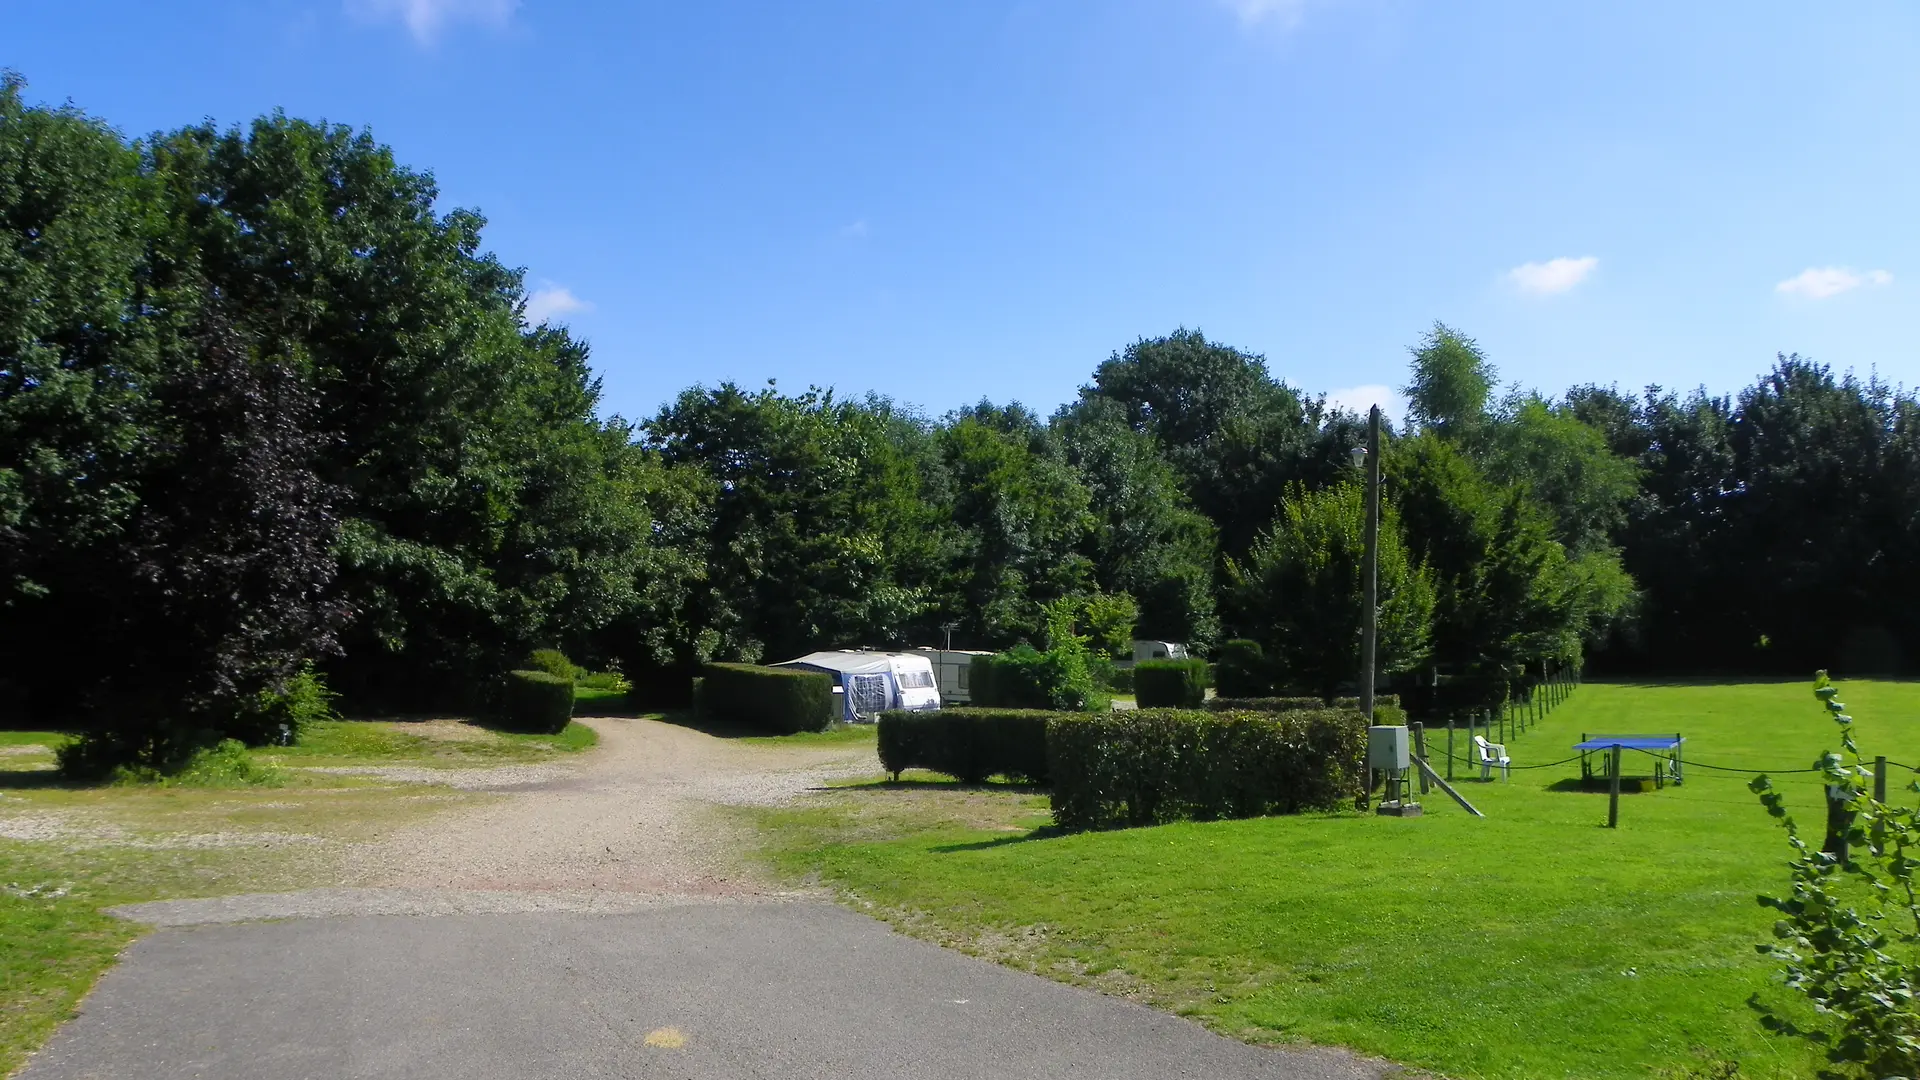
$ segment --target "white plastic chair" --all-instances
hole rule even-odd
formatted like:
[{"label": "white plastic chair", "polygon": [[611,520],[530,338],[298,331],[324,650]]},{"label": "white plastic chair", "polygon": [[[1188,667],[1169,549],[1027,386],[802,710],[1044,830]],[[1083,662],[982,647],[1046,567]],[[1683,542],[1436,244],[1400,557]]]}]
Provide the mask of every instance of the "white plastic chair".
[{"label": "white plastic chair", "polygon": [[1482,736],[1475,735],[1473,739],[1482,771],[1482,780],[1490,780],[1494,769],[1501,769],[1504,779],[1510,780],[1511,761],[1503,744],[1491,744]]}]

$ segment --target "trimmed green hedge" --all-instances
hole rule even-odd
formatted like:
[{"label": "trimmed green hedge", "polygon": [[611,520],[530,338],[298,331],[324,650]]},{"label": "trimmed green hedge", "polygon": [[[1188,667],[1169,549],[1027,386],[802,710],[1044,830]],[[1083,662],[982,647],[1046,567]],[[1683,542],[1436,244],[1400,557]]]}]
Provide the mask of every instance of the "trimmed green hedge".
[{"label": "trimmed green hedge", "polygon": [[1316,697],[1232,697],[1218,696],[1205,702],[1205,707],[1214,712],[1285,712],[1307,710],[1318,710],[1328,708],[1323,700]]},{"label": "trimmed green hedge", "polygon": [[1061,827],[1078,830],[1150,825],[1174,821],[1250,817],[1336,807],[1362,796],[1365,788],[1366,720],[1355,710],[1321,709],[1278,713],[1147,710],[1099,715],[1060,714],[1049,721],[1047,742],[1054,818]]},{"label": "trimmed green hedge", "polygon": [[[1273,713],[1324,709],[1328,707],[1321,699],[1314,697],[1286,697],[1240,698],[1215,697],[1204,704],[1207,709],[1214,712],[1260,712]],[[1374,723],[1382,725],[1407,725],[1407,713],[1400,707],[1398,695],[1381,695],[1376,700]],[[1337,698],[1333,708],[1358,711],[1358,701],[1353,698]]]},{"label": "trimmed green hedge", "polygon": [[705,666],[698,688],[698,708],[702,719],[723,724],[750,726],[785,734],[823,730],[834,720],[834,679],[825,673],[741,664],[718,663]]},{"label": "trimmed green hedge", "polygon": [[[1399,709],[1402,703],[1399,694],[1376,694],[1375,701],[1376,708],[1383,706]],[[1359,709],[1359,697],[1336,697],[1332,703],[1332,707],[1347,709]]]},{"label": "trimmed green hedge", "polygon": [[896,779],[907,768],[922,768],[944,773],[969,783],[978,783],[995,774],[1036,783],[1047,783],[1047,727],[1049,719],[1060,714],[1048,711],[966,707],[914,711],[898,710],[881,713],[878,723],[878,753],[884,768]]},{"label": "trimmed green hedge", "polygon": [[1262,648],[1258,642],[1246,639],[1233,639],[1222,644],[1214,656],[1215,687],[1219,696],[1231,698],[1262,698],[1273,695],[1273,682]]},{"label": "trimmed green hedge", "polygon": [[514,730],[522,732],[556,734],[564,730],[571,720],[574,700],[574,685],[572,679],[543,671],[518,670],[508,673],[502,701],[504,722]]},{"label": "trimmed green hedge", "polygon": [[1199,708],[1205,700],[1207,666],[1205,661],[1197,658],[1181,660],[1143,660],[1134,667],[1135,697],[1140,708]]}]

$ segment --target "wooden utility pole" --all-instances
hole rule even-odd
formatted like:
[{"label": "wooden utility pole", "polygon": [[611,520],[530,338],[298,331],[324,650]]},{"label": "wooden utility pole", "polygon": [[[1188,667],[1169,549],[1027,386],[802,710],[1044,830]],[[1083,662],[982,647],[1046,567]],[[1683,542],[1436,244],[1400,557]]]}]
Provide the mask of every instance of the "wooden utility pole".
[{"label": "wooden utility pole", "polygon": [[1379,501],[1381,470],[1380,436],[1381,412],[1376,404],[1370,409],[1368,421],[1365,536],[1363,569],[1364,595],[1362,658],[1359,693],[1361,710],[1371,723],[1374,716],[1377,650]]}]

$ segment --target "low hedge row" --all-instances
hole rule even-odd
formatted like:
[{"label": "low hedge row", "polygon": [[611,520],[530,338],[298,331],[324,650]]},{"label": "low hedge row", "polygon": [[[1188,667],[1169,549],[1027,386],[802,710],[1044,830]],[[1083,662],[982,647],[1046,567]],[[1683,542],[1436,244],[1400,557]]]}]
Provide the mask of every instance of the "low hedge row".
[{"label": "low hedge row", "polygon": [[1252,817],[1335,807],[1363,795],[1365,788],[1366,719],[1356,710],[1322,709],[1281,712],[1217,712],[1157,709],[1096,715],[1057,714],[1048,723],[1047,743],[1054,818],[1061,827],[1078,830],[1150,825],[1186,819],[1203,820]]},{"label": "low hedge row", "polygon": [[1141,708],[1198,708],[1204,700],[1207,683],[1207,664],[1203,659],[1187,659],[1142,660],[1134,666],[1134,689],[1137,702]]},{"label": "low hedge row", "polygon": [[[1206,709],[1218,712],[1254,711],[1261,712],[1280,712],[1323,709],[1329,707],[1321,698],[1307,696],[1285,697],[1240,697],[1218,696],[1205,702]],[[1376,696],[1376,723],[1405,723],[1405,715],[1398,695],[1389,694]],[[1359,706],[1358,698],[1334,698],[1331,708],[1357,710]]]},{"label": "low hedge row", "polygon": [[1315,697],[1250,697],[1246,698],[1218,696],[1205,702],[1205,708],[1215,712],[1282,712],[1326,709],[1327,705],[1322,699]]},{"label": "low hedge row", "polygon": [[741,664],[718,663],[706,665],[696,688],[697,708],[702,719],[718,723],[762,728],[783,734],[824,730],[834,718],[833,678],[824,673]]},{"label": "low hedge row", "polygon": [[574,701],[574,684],[572,679],[539,670],[518,670],[508,673],[501,702],[504,722],[513,730],[528,733],[556,734],[565,729],[571,720]]},{"label": "low hedge row", "polygon": [[[1375,700],[1376,708],[1383,706],[1399,709],[1402,704],[1400,696],[1396,694],[1376,694]],[[1332,702],[1332,707],[1359,709],[1359,697],[1336,697]]]},{"label": "low hedge row", "polygon": [[945,773],[969,783],[978,783],[997,773],[1012,779],[1044,784],[1048,779],[1047,727],[1049,719],[1060,714],[1042,710],[1004,709],[966,707],[919,711],[887,711],[878,720],[878,753],[884,768],[896,779],[907,768],[922,768]]}]

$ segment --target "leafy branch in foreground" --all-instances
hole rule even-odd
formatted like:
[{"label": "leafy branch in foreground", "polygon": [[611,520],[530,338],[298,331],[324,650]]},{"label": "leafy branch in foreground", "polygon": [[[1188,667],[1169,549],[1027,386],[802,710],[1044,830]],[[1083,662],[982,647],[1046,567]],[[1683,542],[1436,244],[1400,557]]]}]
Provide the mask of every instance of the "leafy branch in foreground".
[{"label": "leafy branch in foreground", "polygon": [[1836,1026],[1836,1032],[1804,1030],[1754,997],[1751,1001],[1768,1029],[1825,1044],[1834,1077],[1909,1078],[1920,1076],[1920,1009],[1916,1008],[1915,985],[1920,976],[1920,898],[1915,891],[1916,848],[1920,848],[1920,812],[1875,800],[1871,786],[1874,769],[1860,757],[1849,714],[1824,670],[1818,673],[1814,692],[1839,728],[1847,756],[1828,751],[1815,764],[1824,777],[1829,804],[1826,842],[1818,850],[1803,839],[1780,794],[1764,774],[1749,783],[1771,816],[1782,821],[1794,852],[1789,864],[1793,885],[1788,898],[1761,896],[1758,903],[1782,914],[1772,930],[1777,941],[1756,948],[1782,961],[1784,984],[1807,997],[1817,1012]]}]

